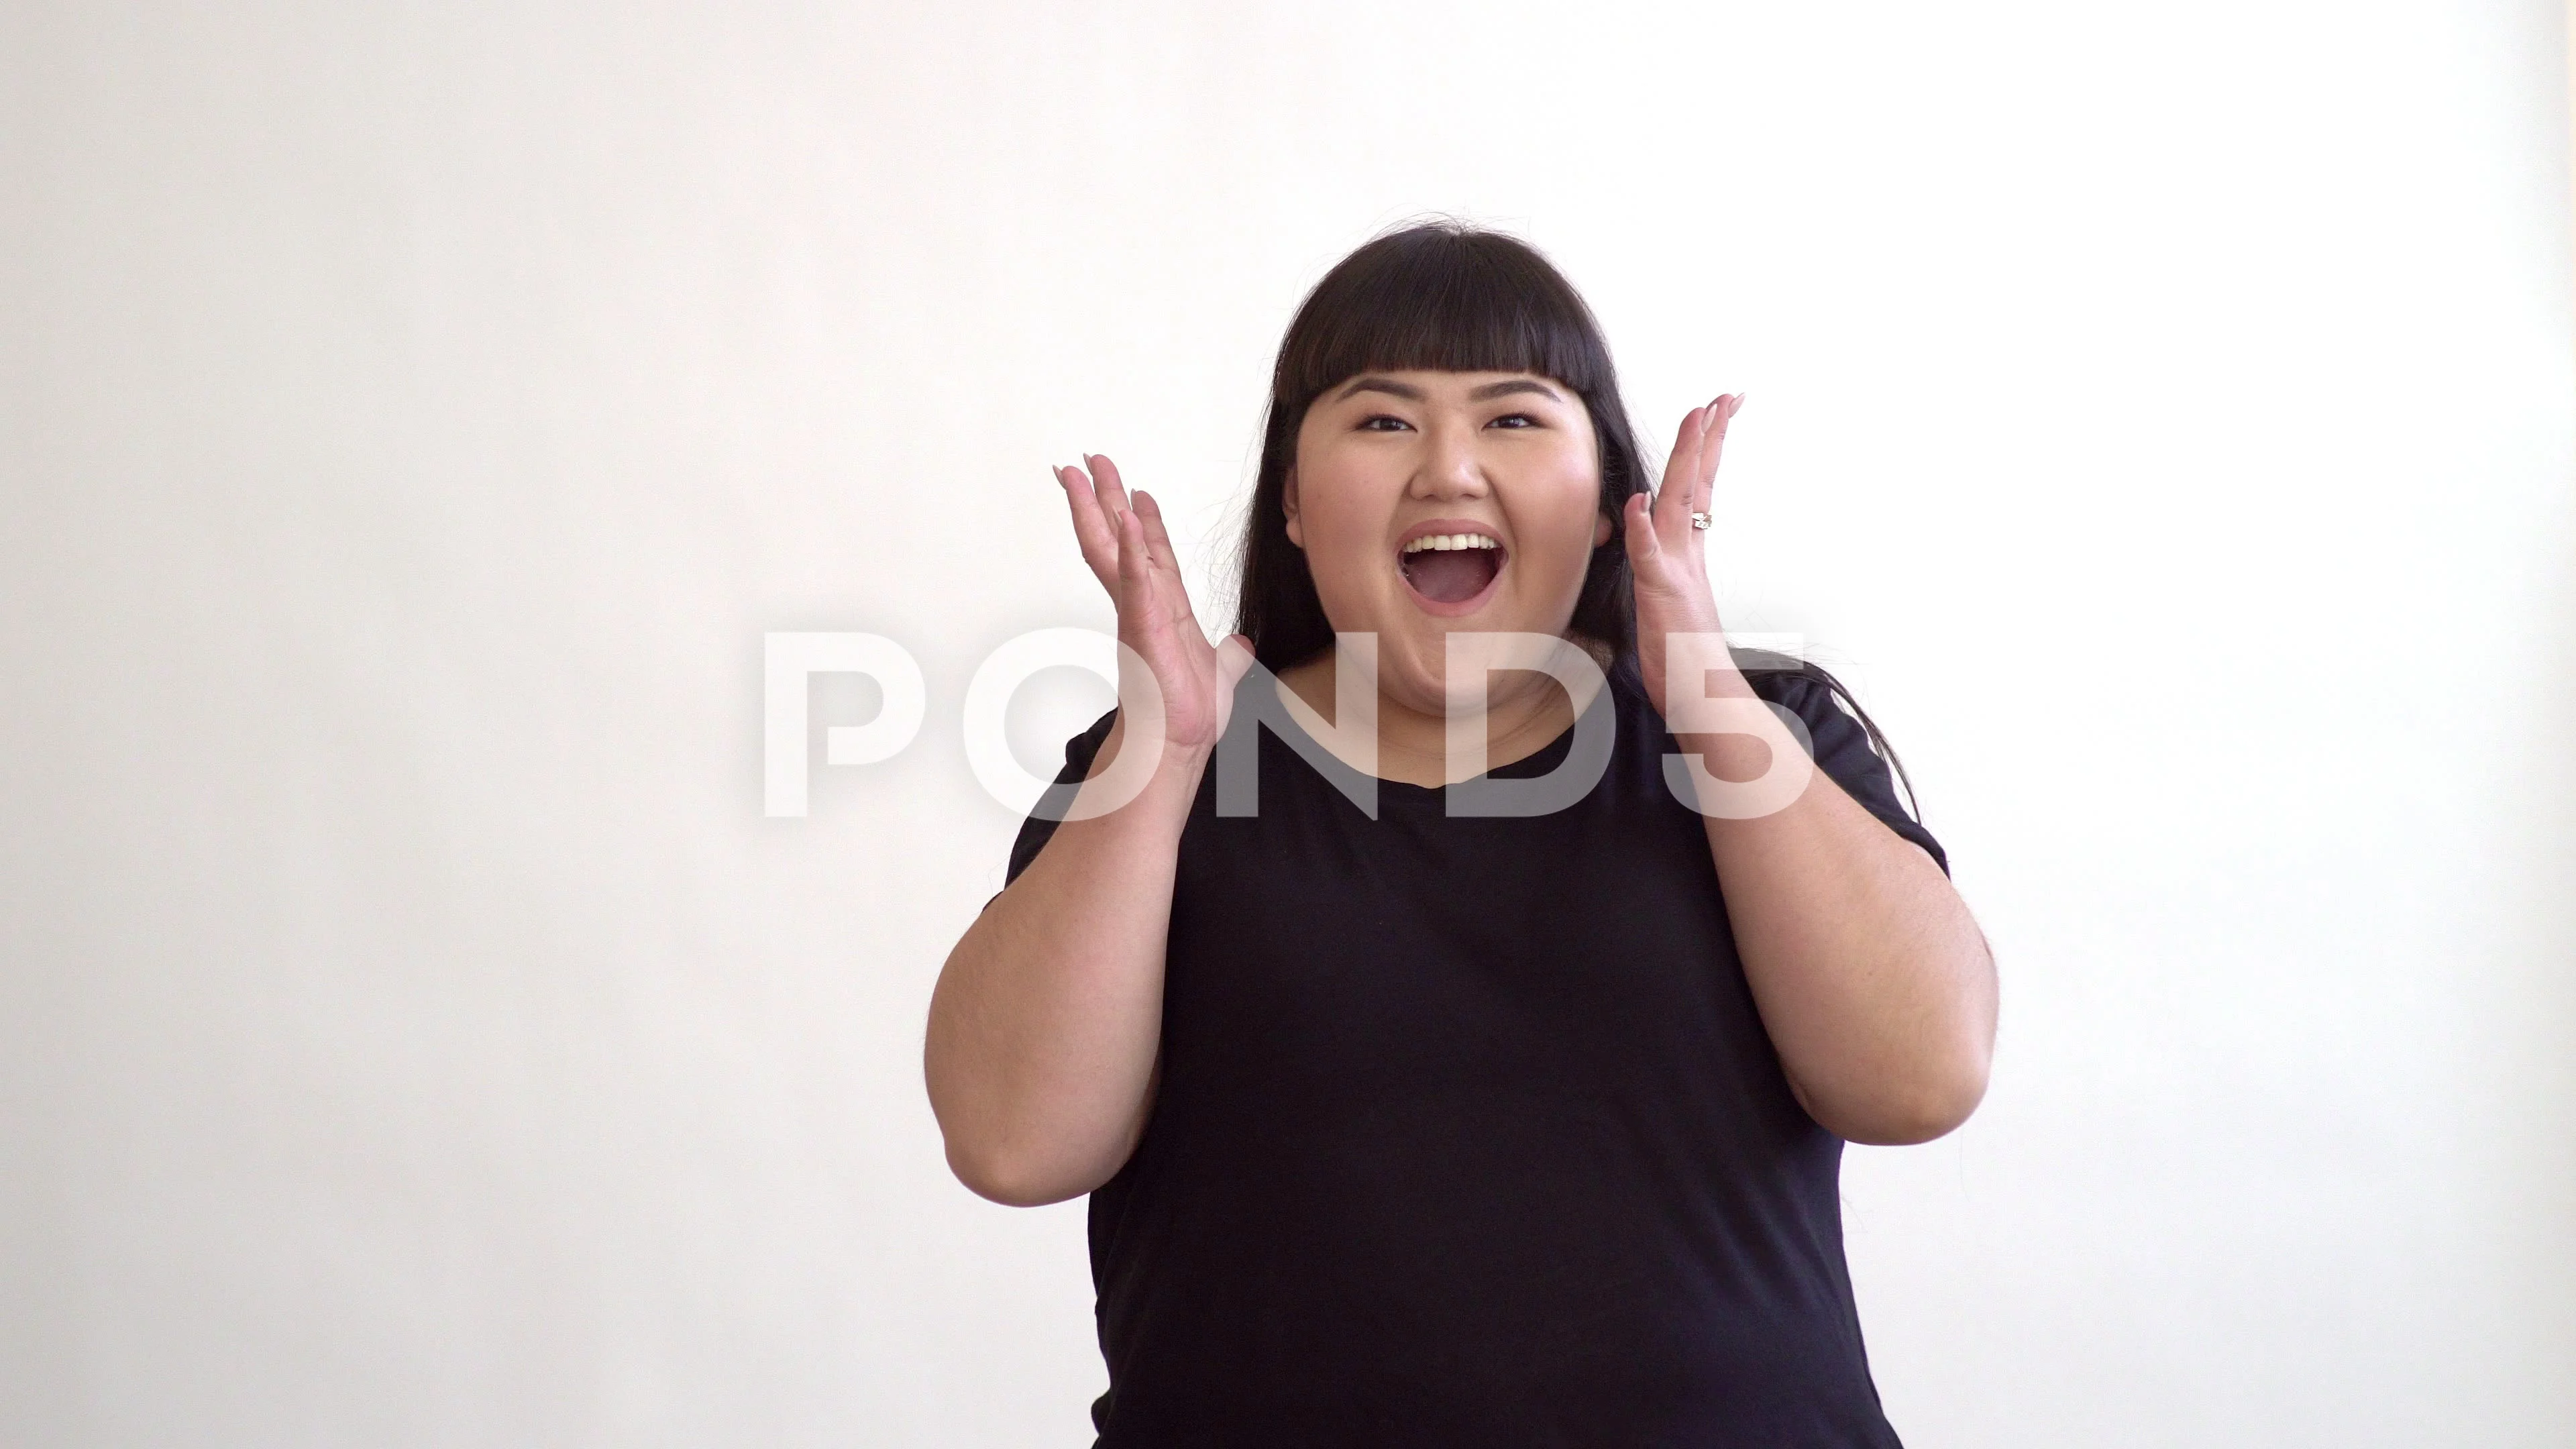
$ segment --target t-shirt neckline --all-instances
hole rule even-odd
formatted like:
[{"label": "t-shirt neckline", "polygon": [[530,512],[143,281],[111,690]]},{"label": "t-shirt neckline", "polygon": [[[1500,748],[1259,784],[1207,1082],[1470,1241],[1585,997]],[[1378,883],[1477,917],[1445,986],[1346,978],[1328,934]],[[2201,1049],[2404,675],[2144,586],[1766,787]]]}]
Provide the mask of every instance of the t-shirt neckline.
[{"label": "t-shirt neckline", "polygon": [[[1608,673],[1581,715],[1531,753],[1491,769],[1473,779],[1527,779],[1549,774],[1567,757],[1579,723],[1597,710],[1615,710],[1619,684],[1615,673]],[[1302,739],[1332,762],[1332,767],[1360,780],[1374,780],[1381,801],[1391,798],[1417,803],[1443,803],[1450,785],[1430,786],[1369,774],[1343,760],[1305,729],[1292,712],[1282,710],[1284,726],[1296,730]],[[1322,769],[1300,748],[1290,748],[1301,767],[1321,777]],[[1272,686],[1284,690],[1284,683]]]}]

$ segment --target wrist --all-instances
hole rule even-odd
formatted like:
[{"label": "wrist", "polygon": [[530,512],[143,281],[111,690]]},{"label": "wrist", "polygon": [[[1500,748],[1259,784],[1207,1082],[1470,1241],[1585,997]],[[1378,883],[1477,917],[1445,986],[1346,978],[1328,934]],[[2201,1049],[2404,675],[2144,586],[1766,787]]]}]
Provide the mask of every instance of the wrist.
[{"label": "wrist", "polygon": [[1158,782],[1181,787],[1193,794],[1214,754],[1214,743],[1188,744],[1167,740],[1154,770]]},{"label": "wrist", "polygon": [[1127,836],[1140,832],[1149,837],[1177,839],[1192,806],[1204,767],[1203,752],[1194,752],[1168,743],[1141,776],[1121,765],[1138,743],[1127,736],[1122,718],[1096,753],[1076,801],[1063,825]]},{"label": "wrist", "polygon": [[[1165,735],[1153,763],[1148,789],[1162,789],[1177,786],[1193,791],[1214,753],[1215,742],[1188,742]],[[1136,741],[1129,734],[1130,717],[1122,710],[1104,742],[1090,773],[1096,775],[1110,769]]]},{"label": "wrist", "polygon": [[1731,657],[1707,665],[1704,681],[1693,681],[1700,696],[1711,699],[1756,699],[1760,697],[1745,674],[1733,664]]}]

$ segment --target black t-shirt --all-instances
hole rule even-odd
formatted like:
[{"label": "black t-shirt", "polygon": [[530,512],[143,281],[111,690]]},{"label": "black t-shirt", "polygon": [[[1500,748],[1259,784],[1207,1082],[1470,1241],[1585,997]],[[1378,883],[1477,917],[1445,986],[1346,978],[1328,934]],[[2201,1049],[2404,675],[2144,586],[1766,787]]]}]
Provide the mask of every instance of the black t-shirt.
[{"label": "black t-shirt", "polygon": [[[1380,781],[1374,821],[1333,783],[1348,767],[1311,762],[1265,727],[1258,735],[1258,814],[1219,814],[1212,766],[1181,838],[1168,948],[1158,1098],[1133,1156],[1090,1200],[1090,1246],[1110,1389],[1093,1408],[1101,1446],[1566,1445],[1895,1446],[1869,1374],[1842,1245],[1837,1181],[1842,1142],[1810,1119],[1792,1096],[1738,961],[1702,821],[1667,790],[1662,757],[1677,747],[1631,678],[1617,675],[1590,708],[1615,711],[1614,748],[1599,784],[1569,809],[1523,818],[1452,818],[1441,790]],[[1750,676],[1806,726],[1818,765],[1873,814],[1947,864],[1932,837],[1904,813],[1862,728],[1812,675]],[[1107,717],[1069,745],[1059,792],[1081,779],[1110,725]],[[1491,777],[1538,777],[1566,759],[1572,732]],[[1034,859],[1054,826],[1032,817],[1014,846],[1012,876]]]}]

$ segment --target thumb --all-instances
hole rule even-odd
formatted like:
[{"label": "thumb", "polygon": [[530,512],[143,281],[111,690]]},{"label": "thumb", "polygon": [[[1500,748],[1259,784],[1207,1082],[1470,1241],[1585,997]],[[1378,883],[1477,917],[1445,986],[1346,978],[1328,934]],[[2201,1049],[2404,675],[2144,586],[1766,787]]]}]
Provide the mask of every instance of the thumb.
[{"label": "thumb", "polygon": [[1251,641],[1240,633],[1227,636],[1217,645],[1217,659],[1219,679],[1225,691],[1231,693],[1253,666],[1255,657]]},{"label": "thumb", "polygon": [[1659,560],[1662,553],[1661,541],[1653,526],[1651,511],[1645,493],[1632,494],[1624,509],[1625,538],[1627,551],[1632,567]]}]

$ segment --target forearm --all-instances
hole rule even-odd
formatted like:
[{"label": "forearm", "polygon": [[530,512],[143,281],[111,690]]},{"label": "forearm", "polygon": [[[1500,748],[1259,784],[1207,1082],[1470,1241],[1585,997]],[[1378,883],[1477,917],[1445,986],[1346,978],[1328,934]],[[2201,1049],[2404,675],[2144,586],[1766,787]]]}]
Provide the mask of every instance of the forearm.
[{"label": "forearm", "polygon": [[[1763,1020],[1795,1092],[1820,1124],[1850,1140],[1879,1143],[1920,1142],[1942,1135],[1965,1120],[1985,1091],[1995,1026],[1996,980],[1990,952],[1963,901],[1928,853],[1891,831],[1819,769],[1793,804],[1751,820],[1703,817],[1741,959]],[[1719,779],[1750,779],[1768,765],[1766,746],[1747,735],[1682,738]],[[1738,676],[1728,691],[1752,696]]]},{"label": "forearm", "polygon": [[[978,918],[951,953],[934,991],[925,1043],[925,1075],[952,1166],[966,1186],[994,1200],[1027,1206],[1077,1196],[1113,1175],[1132,1149],[1148,1113],[1160,1028],[1164,958],[1177,848],[1204,761],[1175,749],[1136,799],[1096,819],[1065,821],[1033,862]],[[1095,789],[1121,741],[1120,726],[1105,743],[1085,790]]]}]

